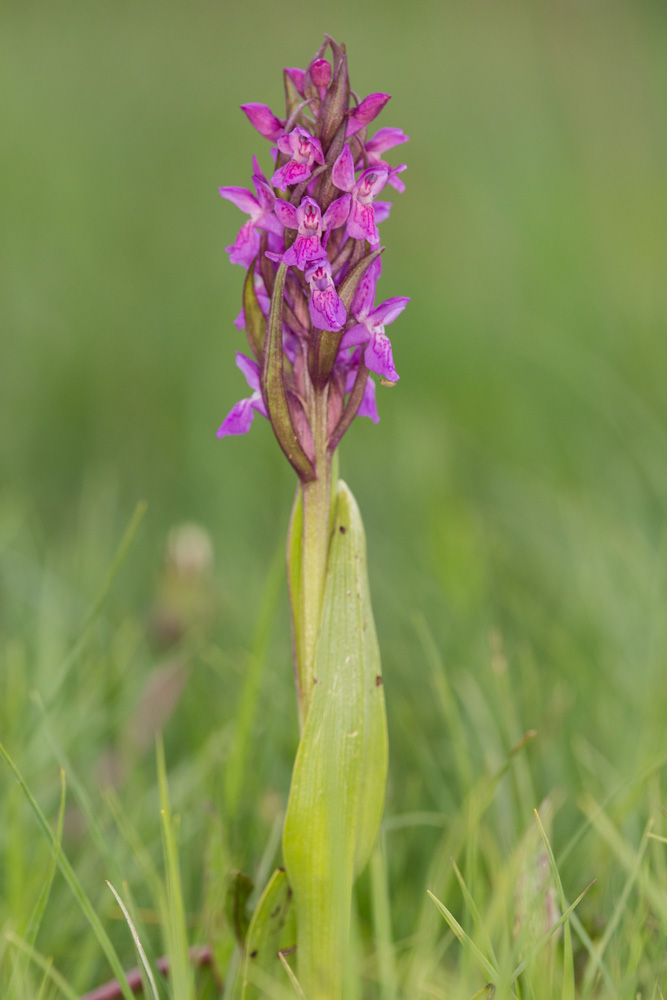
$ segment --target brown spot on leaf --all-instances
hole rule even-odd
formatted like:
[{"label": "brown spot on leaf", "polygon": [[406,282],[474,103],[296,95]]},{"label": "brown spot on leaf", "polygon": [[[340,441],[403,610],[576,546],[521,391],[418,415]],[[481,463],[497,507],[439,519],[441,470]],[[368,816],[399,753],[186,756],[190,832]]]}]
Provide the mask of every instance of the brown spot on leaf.
[{"label": "brown spot on leaf", "polygon": [[383,685],[383,680],[382,676],[378,674],[376,677],[375,682],[376,686],[378,686],[378,687]]}]

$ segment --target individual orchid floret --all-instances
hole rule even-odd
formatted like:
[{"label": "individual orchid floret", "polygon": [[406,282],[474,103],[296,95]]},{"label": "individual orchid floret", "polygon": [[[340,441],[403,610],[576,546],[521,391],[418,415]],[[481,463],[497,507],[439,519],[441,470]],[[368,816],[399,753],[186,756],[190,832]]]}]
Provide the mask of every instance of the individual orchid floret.
[{"label": "individual orchid floret", "polygon": [[309,133],[307,129],[297,125],[289,134],[281,134],[277,141],[279,151],[290,156],[290,160],[276,171],[271,178],[271,184],[282,190],[286,190],[288,186],[300,183],[310,178],[314,163],[324,164],[324,158],[320,141]]},{"label": "individual orchid floret", "polygon": [[391,95],[380,93],[372,93],[365,98],[360,104],[349,113],[346,131],[346,137],[349,138],[366,126],[377,117],[389,100]]},{"label": "individual orchid floret", "polygon": [[284,131],[285,125],[285,120],[277,118],[268,106],[260,103],[248,103],[241,106],[241,110],[243,110],[250,122],[262,136],[274,142],[277,140]]},{"label": "individual orchid floret", "polygon": [[345,145],[341,153],[332,167],[332,181],[339,189],[350,192],[352,200],[347,221],[347,235],[355,239],[365,239],[373,246],[380,242],[373,202],[387,182],[389,171],[385,166],[373,167],[365,170],[355,183],[354,164],[349,146]]},{"label": "individual orchid floret", "polygon": [[405,184],[396,176],[407,168],[407,164],[401,164],[393,168],[381,158],[380,154],[386,150],[403,143],[409,141],[409,136],[405,135],[400,128],[386,127],[378,130],[372,138],[365,143],[365,165],[364,158],[360,157],[357,163],[357,169],[361,169],[365,166],[370,167],[377,167],[381,166],[389,168],[388,183],[402,194],[405,190]]},{"label": "individual orchid floret", "polygon": [[315,327],[321,330],[336,332],[342,330],[346,320],[346,310],[344,304],[337,294],[332,276],[331,266],[325,255],[311,263],[305,272],[305,277],[310,286],[311,294],[309,305],[310,316]]},{"label": "individual orchid floret", "polygon": [[331,204],[322,219],[320,205],[312,198],[306,195],[298,208],[283,200],[276,198],[275,213],[279,220],[287,229],[298,229],[298,235],[293,245],[283,255],[267,254],[271,259],[284,261],[287,265],[295,265],[301,270],[305,270],[307,263],[316,259],[323,255],[321,240],[323,230],[337,228],[343,225],[349,215],[350,195],[344,195]]},{"label": "individual orchid floret", "polygon": [[319,93],[320,99],[323,99],[325,93],[331,81],[332,75],[332,69],[328,60],[323,58],[319,58],[310,63],[309,69],[311,78]]},{"label": "individual orchid floret", "polygon": [[259,252],[260,238],[257,230],[261,229],[281,235],[284,228],[274,213],[275,197],[255,158],[253,158],[254,173],[253,182],[257,195],[253,195],[248,189],[237,187],[220,187],[219,191],[222,197],[233,202],[240,210],[249,214],[250,218],[241,228],[233,245],[226,248],[232,263],[238,263],[247,268]]},{"label": "individual orchid floret", "polygon": [[262,398],[260,386],[260,371],[257,363],[240,352],[236,352],[236,364],[245,377],[249,386],[253,391],[251,396],[236,403],[223,422],[217,433],[218,438],[233,435],[244,434],[248,432],[253,421],[255,412],[259,413],[268,418],[268,414]]},{"label": "individual orchid floret", "polygon": [[380,261],[376,260],[369,268],[359,285],[352,304],[351,311],[358,323],[345,333],[341,341],[341,348],[365,345],[364,359],[368,369],[390,382],[398,381],[399,377],[394,365],[391,343],[385,332],[385,326],[394,321],[405,308],[410,299],[406,297],[393,297],[374,308],[375,288],[381,269]]}]

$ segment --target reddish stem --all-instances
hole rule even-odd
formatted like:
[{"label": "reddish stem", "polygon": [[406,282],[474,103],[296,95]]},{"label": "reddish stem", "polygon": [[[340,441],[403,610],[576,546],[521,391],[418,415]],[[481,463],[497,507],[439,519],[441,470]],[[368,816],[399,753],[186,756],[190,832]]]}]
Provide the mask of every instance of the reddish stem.
[{"label": "reddish stem", "polygon": [[[120,983],[115,979],[98,987],[82,996],[79,1000],[118,1000],[122,1000],[123,992]],[[213,966],[212,950],[208,945],[201,947],[194,947],[189,950],[190,961],[197,966]],[[143,987],[140,968],[136,968],[126,972],[126,977],[130,990],[134,993],[140,993]],[[159,971],[166,976],[169,972],[170,962],[168,957],[164,956],[157,959],[156,964]]]}]

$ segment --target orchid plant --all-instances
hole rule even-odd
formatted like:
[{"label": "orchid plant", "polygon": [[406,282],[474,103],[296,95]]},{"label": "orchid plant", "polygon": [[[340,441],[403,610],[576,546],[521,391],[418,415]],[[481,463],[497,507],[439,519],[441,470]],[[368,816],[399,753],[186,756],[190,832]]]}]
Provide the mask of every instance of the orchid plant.
[{"label": "orchid plant", "polygon": [[284,865],[272,877],[257,906],[245,940],[242,994],[245,1000],[260,996],[261,985],[295,945],[297,979],[308,1000],[337,1000],[345,994],[345,966],[354,880],[368,860],[381,819],[387,771],[387,737],[381,667],[367,580],[364,530],[358,508],[347,486],[338,480],[336,456],[339,443],[357,415],[378,421],[373,373],[389,385],[399,380],[386,327],[398,317],[410,299],[396,296],[375,304],[383,251],[378,227],[389,216],[390,202],[378,200],[387,185],[402,193],[404,164],[391,167],[382,154],[409,139],[399,128],[382,128],[369,139],[368,128],[389,101],[389,95],[375,92],[360,100],[350,88],[345,49],[328,36],[306,69],[284,69],[285,116],[280,118],[265,104],[252,103],[241,106],[253,126],[270,145],[270,180],[253,156],[252,190],[222,186],[219,193],[248,215],[229,251],[230,260],[245,268],[242,309],[235,325],[246,333],[250,354],[238,352],[236,360],[251,394],[234,405],[219,429],[218,437],[248,433],[257,412],[266,418],[299,480],[288,536],[288,570],[297,692],[301,733],[283,832]]}]

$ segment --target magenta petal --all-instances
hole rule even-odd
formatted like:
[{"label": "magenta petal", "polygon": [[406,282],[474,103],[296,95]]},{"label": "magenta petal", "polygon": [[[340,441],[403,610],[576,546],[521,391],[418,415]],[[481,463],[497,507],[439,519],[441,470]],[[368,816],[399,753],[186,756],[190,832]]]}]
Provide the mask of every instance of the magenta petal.
[{"label": "magenta petal", "polygon": [[372,138],[366,142],[366,151],[371,154],[383,152],[405,142],[409,141],[409,136],[405,135],[401,129],[390,127],[385,127],[378,130]]},{"label": "magenta petal", "polygon": [[331,203],[324,215],[322,221],[322,225],[323,229],[334,229],[343,225],[347,219],[349,212],[351,196],[348,192]]},{"label": "magenta petal", "polygon": [[221,438],[225,436],[243,434],[248,432],[253,421],[255,410],[253,406],[253,400],[249,398],[240,401],[236,403],[223,422],[217,432],[217,437]]},{"label": "magenta petal", "polygon": [[394,366],[391,344],[389,338],[383,333],[377,333],[366,348],[364,356],[365,362],[369,370],[392,382],[398,381],[399,377]]},{"label": "magenta petal", "polygon": [[389,218],[392,203],[381,201],[374,202],[375,214],[375,220],[376,224],[380,224]]},{"label": "magenta petal", "polygon": [[273,191],[268,182],[260,176],[254,174],[253,181],[257,194],[257,201],[262,210],[272,212],[275,201],[275,196]]},{"label": "magenta petal", "polygon": [[257,199],[249,190],[238,187],[220,187],[219,192],[222,197],[229,200],[241,210],[247,214],[252,215],[256,213],[260,207],[260,203]]},{"label": "magenta petal", "polygon": [[299,68],[286,68],[285,72],[292,81],[300,95],[304,98],[304,83],[305,71]]},{"label": "magenta petal", "polygon": [[298,229],[298,225],[296,209],[291,203],[287,202],[282,199],[276,198],[274,209],[276,215],[279,220],[286,228],[293,229]]},{"label": "magenta petal", "polygon": [[272,174],[271,183],[281,190],[285,190],[288,186],[296,184],[308,179],[312,172],[312,167],[307,164],[302,164],[292,160]]},{"label": "magenta petal", "polygon": [[409,297],[393,297],[380,304],[368,317],[369,324],[375,325],[379,323],[383,325],[392,323],[404,310],[410,299]]},{"label": "magenta petal", "polygon": [[252,222],[248,221],[241,228],[233,245],[226,248],[230,255],[230,261],[234,264],[240,264],[248,268],[259,251],[260,239],[259,235],[253,226]]},{"label": "magenta petal", "polygon": [[[296,261],[297,267],[301,270],[305,270],[307,263],[321,257],[322,253],[322,248],[319,236],[306,237],[299,235],[295,241],[292,248],[296,256]],[[286,260],[286,257],[282,259]]]},{"label": "magenta petal", "polygon": [[363,205],[356,201],[353,201],[347,223],[347,232],[350,237],[357,239],[366,239],[370,244],[375,244],[379,242],[379,232],[375,223],[375,214],[373,204]]},{"label": "magenta petal", "polygon": [[315,326],[320,329],[332,332],[336,332],[342,329],[346,320],[346,311],[343,303],[335,291],[334,287],[331,285],[322,291],[316,289],[312,291],[309,307],[311,318]]},{"label": "magenta petal", "polygon": [[351,309],[352,314],[356,317],[367,317],[372,310],[374,306],[377,282],[380,276],[382,267],[381,258],[378,257],[367,269],[360,281],[353,299]]},{"label": "magenta petal", "polygon": [[352,110],[349,116],[346,132],[348,138],[375,119],[382,110],[390,98],[390,95],[379,93],[374,93],[369,95],[363,100],[359,106]]},{"label": "magenta petal", "polygon": [[345,145],[341,153],[336,160],[333,166],[331,176],[332,181],[335,186],[344,191],[351,191],[355,183],[353,158],[348,145]]},{"label": "magenta petal", "polygon": [[277,118],[268,106],[260,103],[249,103],[240,106],[251,123],[261,135],[270,140],[276,141],[283,131],[285,122]]},{"label": "magenta petal", "polygon": [[374,380],[369,376],[367,380],[363,397],[356,415],[369,417],[376,425],[380,419],[377,411],[376,398],[376,389]]},{"label": "magenta petal", "polygon": [[372,336],[366,325],[362,323],[356,325],[345,331],[341,339],[340,346],[341,350],[362,345],[368,344]]},{"label": "magenta petal", "polygon": [[332,69],[330,63],[324,58],[319,58],[310,63],[310,70],[311,78],[316,87],[321,88],[327,88],[332,79]]},{"label": "magenta petal", "polygon": [[259,391],[260,387],[260,376],[259,365],[253,360],[238,351],[236,353],[236,365],[244,376],[249,387],[254,391]]}]

